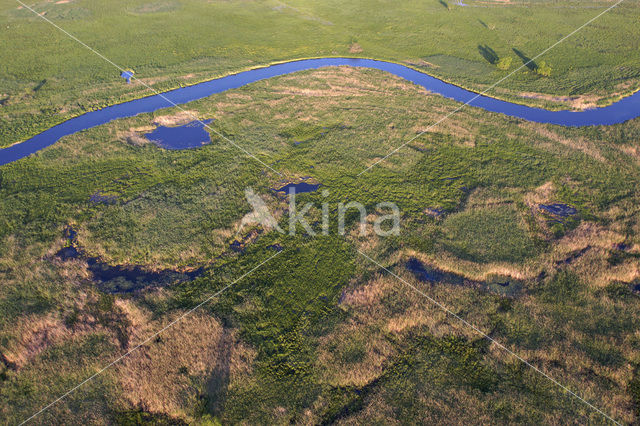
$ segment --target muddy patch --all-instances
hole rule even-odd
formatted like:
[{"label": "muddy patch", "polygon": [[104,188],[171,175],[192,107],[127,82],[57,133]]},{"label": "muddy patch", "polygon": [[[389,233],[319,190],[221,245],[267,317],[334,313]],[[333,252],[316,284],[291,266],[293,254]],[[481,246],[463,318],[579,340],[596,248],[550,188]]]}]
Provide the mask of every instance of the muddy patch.
[{"label": "muddy patch", "polygon": [[613,249],[619,251],[628,251],[631,247],[630,245],[623,242],[621,242],[613,245]]},{"label": "muddy patch", "polygon": [[427,216],[434,218],[440,218],[446,214],[445,210],[441,208],[433,207],[435,208],[429,208],[425,209],[425,212]]},{"label": "muddy patch", "polygon": [[93,204],[102,204],[111,205],[116,203],[118,199],[118,196],[116,195],[102,193],[101,191],[96,191],[95,193],[90,196],[90,202]]},{"label": "muddy patch", "polygon": [[363,48],[357,43],[352,43],[349,49],[350,54],[351,53],[361,53],[363,52]]},{"label": "muddy patch", "polygon": [[230,251],[238,253],[244,253],[248,245],[256,241],[263,231],[260,229],[254,229],[243,237],[236,235],[236,238],[229,245]]}]

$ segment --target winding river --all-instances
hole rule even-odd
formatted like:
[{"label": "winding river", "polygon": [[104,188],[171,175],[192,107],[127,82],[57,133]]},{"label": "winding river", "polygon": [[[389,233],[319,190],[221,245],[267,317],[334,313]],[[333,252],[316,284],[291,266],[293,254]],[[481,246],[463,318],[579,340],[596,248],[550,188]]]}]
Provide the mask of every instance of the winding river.
[{"label": "winding river", "polygon": [[59,124],[23,142],[0,150],[0,165],[7,164],[25,157],[53,144],[65,136],[119,119],[191,102],[214,94],[241,87],[254,82],[299,71],[331,66],[346,66],[370,68],[388,72],[421,86],[431,92],[489,111],[500,113],[534,122],[571,126],[609,125],[623,122],[640,116],[640,92],[605,107],[581,111],[553,111],[521,105],[477,94],[402,65],[378,60],[345,58],[321,58],[293,61],[250,70],[170,91],[164,93],[126,102],[83,114]]}]

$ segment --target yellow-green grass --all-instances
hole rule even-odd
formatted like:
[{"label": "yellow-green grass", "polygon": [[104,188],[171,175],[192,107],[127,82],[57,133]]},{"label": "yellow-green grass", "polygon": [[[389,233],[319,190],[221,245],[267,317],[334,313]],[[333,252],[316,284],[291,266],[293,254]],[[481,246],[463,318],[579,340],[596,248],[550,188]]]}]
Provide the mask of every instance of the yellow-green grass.
[{"label": "yellow-green grass", "polygon": [[[243,195],[247,185],[263,196],[286,226],[286,203],[270,190],[283,180],[214,135],[211,144],[195,150],[164,151],[151,144],[131,143],[130,136],[178,113],[170,109],[123,120],[69,137],[36,155],[0,168],[0,348],[3,358],[0,416],[9,423],[19,422],[134,344],[274,254],[273,243],[285,248],[280,255],[216,299],[180,328],[190,336],[181,342],[177,332],[106,374],[54,408],[46,419],[115,421],[138,419],[264,423],[283,422],[445,421],[450,419],[519,422],[603,422],[601,416],[429,304],[427,300],[361,257],[354,249],[361,249],[619,420],[632,423],[636,417],[638,299],[629,286],[638,276],[638,162],[628,151],[639,131],[638,120],[607,128],[571,129],[527,123],[469,108],[360,177],[361,169],[412,137],[455,104],[381,72],[338,68],[296,74],[258,83],[187,105],[203,119],[216,115],[218,129],[291,179],[310,176],[330,192],[304,194],[299,200],[317,204],[309,216],[318,216],[321,202],[329,202],[333,221],[337,203],[356,199],[371,208],[379,201],[395,201],[402,210],[401,234],[395,238],[360,237],[352,220],[346,234],[311,238],[264,231],[247,239],[244,253],[233,252],[228,244],[251,233],[250,228],[236,235],[240,219],[250,210]],[[139,264],[151,269],[206,267],[202,278],[173,287],[131,295],[105,295],[96,288],[82,260],[63,262],[53,255],[64,244],[63,229],[73,223],[84,250],[113,264]],[[404,266],[409,256],[476,281],[510,277],[520,284],[502,292],[498,287],[419,283]],[[536,205],[554,202],[570,203],[580,212],[556,230]],[[199,365],[197,354],[185,350],[189,341],[208,353],[200,359],[232,361],[228,370]],[[115,204],[94,204],[88,200],[97,190],[118,196]],[[592,248],[570,264],[556,264],[587,246]],[[153,394],[143,372],[152,373],[161,390]],[[526,247],[515,256],[507,256],[501,247]],[[622,241],[631,247],[621,255],[613,247]],[[438,207],[447,213],[441,219],[427,213]],[[503,219],[516,233],[498,230]],[[170,381],[178,382],[181,392],[171,393]],[[164,350],[175,353],[170,362],[161,356]],[[482,251],[490,243],[499,250]],[[146,392],[133,396],[135,386]],[[473,221],[486,224],[473,230]]]}]

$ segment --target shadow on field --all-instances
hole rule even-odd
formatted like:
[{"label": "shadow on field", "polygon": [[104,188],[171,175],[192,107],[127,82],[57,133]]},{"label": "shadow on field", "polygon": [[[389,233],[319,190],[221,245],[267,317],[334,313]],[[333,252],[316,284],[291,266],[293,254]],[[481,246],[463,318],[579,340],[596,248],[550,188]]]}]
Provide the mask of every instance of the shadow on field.
[{"label": "shadow on field", "polygon": [[231,355],[231,346],[233,343],[231,334],[224,328],[223,333],[220,339],[217,350],[218,354],[216,364],[206,385],[207,393],[207,408],[210,413],[217,414],[222,411],[226,397],[229,382]]},{"label": "shadow on field", "polygon": [[39,82],[33,90],[35,92],[39,91],[47,82],[47,79],[44,79]]},{"label": "shadow on field", "polygon": [[537,63],[535,62],[521,51],[515,48],[513,48],[514,53],[522,60],[523,64],[527,66],[531,71],[535,71],[538,67]]},{"label": "shadow on field", "polygon": [[499,61],[499,57],[497,54],[492,48],[487,45],[478,45],[478,50],[479,52],[484,58],[486,60],[491,64],[495,64]]}]

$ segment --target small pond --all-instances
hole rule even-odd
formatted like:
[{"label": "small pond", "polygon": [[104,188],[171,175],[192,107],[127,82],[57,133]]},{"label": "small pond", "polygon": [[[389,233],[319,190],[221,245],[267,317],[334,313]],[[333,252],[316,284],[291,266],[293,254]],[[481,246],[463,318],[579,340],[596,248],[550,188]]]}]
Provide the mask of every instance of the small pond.
[{"label": "small pond", "polygon": [[162,148],[170,150],[178,150],[195,148],[211,142],[210,135],[205,126],[209,124],[212,119],[200,121],[193,121],[187,124],[181,126],[171,127],[160,126],[150,133],[144,135],[147,139]]},{"label": "small pond", "polygon": [[193,280],[202,274],[204,269],[200,268],[193,271],[183,272],[168,269],[156,271],[149,271],[138,265],[111,265],[95,257],[88,256],[77,246],[77,234],[73,229],[69,228],[65,232],[70,245],[59,250],[55,256],[64,261],[72,259],[85,259],[88,269],[100,290],[109,293],[130,293],[145,289],[163,287],[182,282]]},{"label": "small pond", "polygon": [[322,185],[308,182],[308,178],[304,178],[301,182],[295,183],[289,183],[277,189],[272,189],[277,192],[283,192],[288,195],[291,190],[297,194],[302,193],[314,192]]},{"label": "small pond", "polygon": [[547,204],[549,205],[541,204],[539,206],[540,208],[548,213],[561,217],[568,217],[577,214],[577,209],[565,204],[556,203],[554,204]]}]

